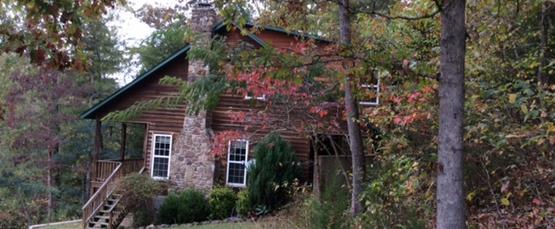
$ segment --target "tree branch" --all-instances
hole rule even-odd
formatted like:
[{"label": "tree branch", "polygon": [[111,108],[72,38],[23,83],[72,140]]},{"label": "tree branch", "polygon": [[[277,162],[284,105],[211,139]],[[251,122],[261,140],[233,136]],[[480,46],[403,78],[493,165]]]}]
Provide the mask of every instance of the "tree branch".
[{"label": "tree branch", "polygon": [[[361,10],[363,9],[356,10],[348,7],[348,11],[352,14],[362,13],[382,17],[391,20],[401,19],[402,20],[419,20],[428,18],[432,18],[441,12],[442,6],[440,2],[440,0],[433,0],[435,4],[436,8],[436,10],[432,13],[419,16],[402,16],[404,15],[394,16],[383,13],[378,12],[374,9],[370,10]],[[341,5],[341,1],[327,0],[337,4]]]}]

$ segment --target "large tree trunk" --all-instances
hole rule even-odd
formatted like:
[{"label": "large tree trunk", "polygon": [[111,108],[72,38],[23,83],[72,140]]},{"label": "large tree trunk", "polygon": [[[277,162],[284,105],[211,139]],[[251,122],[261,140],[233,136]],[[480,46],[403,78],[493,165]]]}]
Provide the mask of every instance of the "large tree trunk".
[{"label": "large tree trunk", "polygon": [[[348,117],[347,121],[348,127],[349,142],[352,160],[352,169],[353,173],[352,182],[351,211],[352,215],[356,216],[362,212],[363,208],[361,199],[363,176],[364,178],[364,163],[363,146],[358,121],[359,117],[357,104],[353,96],[352,85],[350,74],[347,74],[345,78],[345,95],[344,97],[345,107]],[[339,7],[340,39],[341,45],[348,48],[351,44],[351,26],[349,8],[349,0],[340,0]]]},{"label": "large tree trunk", "polygon": [[540,87],[549,85],[549,76],[544,73],[544,69],[548,62],[546,55],[546,51],[548,46],[549,36],[549,31],[548,15],[549,1],[544,1],[542,5],[540,16],[540,35],[539,58],[539,64],[537,74],[538,83]]},{"label": "large tree trunk", "polygon": [[441,75],[439,93],[440,98],[439,119],[439,138],[438,155],[439,159],[437,185],[437,229],[449,229],[466,228],[465,219],[465,208],[463,184],[463,144],[464,94],[465,28],[465,0],[444,0],[441,16],[441,44],[440,71]]},{"label": "large tree trunk", "polygon": [[52,163],[53,153],[51,149],[48,150],[47,169],[47,188],[48,192],[47,203],[47,221],[48,223],[52,222],[52,213],[53,209],[52,190]]},{"label": "large tree trunk", "polygon": [[58,152],[59,148],[59,147],[58,143],[56,145],[48,149],[47,170],[47,196],[47,222],[52,222],[52,218],[54,210],[53,190],[54,184],[53,176],[54,172],[54,155]]}]

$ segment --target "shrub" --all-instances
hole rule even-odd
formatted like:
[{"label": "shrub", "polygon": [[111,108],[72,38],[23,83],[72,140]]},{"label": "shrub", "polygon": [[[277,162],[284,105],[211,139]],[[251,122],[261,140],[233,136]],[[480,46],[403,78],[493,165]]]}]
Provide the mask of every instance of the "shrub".
[{"label": "shrub", "polygon": [[431,207],[432,198],[426,200],[426,195],[414,195],[415,191],[420,189],[420,185],[425,184],[422,179],[426,177],[417,166],[413,158],[408,157],[405,155],[391,155],[387,157],[383,157],[381,163],[375,163],[368,172],[369,181],[363,193],[363,201],[365,204],[366,214],[361,214],[360,221],[369,227],[385,227],[389,228],[401,226],[408,228],[426,228],[426,219],[433,217],[433,211]]},{"label": "shrub", "polygon": [[248,215],[252,210],[252,205],[250,201],[249,194],[248,190],[243,190],[239,192],[237,196],[238,198],[236,204],[237,213],[241,216],[248,216]]},{"label": "shrub", "polygon": [[350,192],[342,184],[338,178],[332,178],[327,186],[321,194],[319,199],[313,196],[305,199],[300,212],[300,218],[297,223],[299,228],[312,228],[316,229],[321,228],[352,228],[350,213],[348,212],[350,203]]},{"label": "shrub", "polygon": [[213,189],[209,196],[209,202],[211,213],[211,219],[223,219],[231,216],[237,200],[237,196],[233,190],[229,188],[225,187],[221,187]]},{"label": "shrub", "polygon": [[155,212],[151,209],[154,209],[153,204],[153,198],[164,190],[164,184],[154,180],[148,176],[139,174],[132,174],[123,178],[118,184],[116,192],[123,195],[121,202],[129,212],[133,214],[135,218],[141,220],[134,220],[134,226],[141,226],[148,225],[154,222]]},{"label": "shrub", "polygon": [[170,224],[174,224],[178,222],[178,215],[180,200],[178,195],[174,193],[170,193],[166,198],[160,207],[159,212],[159,222],[162,223]]},{"label": "shrub", "polygon": [[159,215],[159,222],[167,224],[176,224],[196,222],[203,221],[207,219],[210,214],[210,208],[208,202],[205,197],[203,193],[192,189],[189,189],[182,192],[175,194],[170,194],[166,199],[160,208]]},{"label": "shrub", "polygon": [[287,142],[277,133],[269,133],[254,149],[255,162],[248,170],[248,187],[250,202],[254,208],[270,210],[277,208],[287,202],[290,197],[294,181],[298,178],[300,171],[292,146]]}]

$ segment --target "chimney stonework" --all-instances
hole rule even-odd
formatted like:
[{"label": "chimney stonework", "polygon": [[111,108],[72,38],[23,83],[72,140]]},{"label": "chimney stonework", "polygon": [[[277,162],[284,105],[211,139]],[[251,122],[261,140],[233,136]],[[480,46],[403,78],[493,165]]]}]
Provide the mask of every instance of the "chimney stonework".
[{"label": "chimney stonework", "polygon": [[[177,136],[171,161],[170,179],[175,185],[175,189],[179,190],[187,188],[193,188],[201,190],[208,191],[213,187],[214,181],[215,159],[211,153],[212,139],[212,131],[209,125],[209,116],[205,110],[196,115],[186,115],[181,133]],[[212,29],[217,20],[217,16],[215,11],[211,4],[200,2],[192,10],[192,17],[189,24],[192,30],[196,35],[196,39],[192,46],[208,48],[210,44]],[[189,60],[187,77],[189,82],[193,82],[202,77],[206,77],[209,72],[208,66],[201,60]]]}]

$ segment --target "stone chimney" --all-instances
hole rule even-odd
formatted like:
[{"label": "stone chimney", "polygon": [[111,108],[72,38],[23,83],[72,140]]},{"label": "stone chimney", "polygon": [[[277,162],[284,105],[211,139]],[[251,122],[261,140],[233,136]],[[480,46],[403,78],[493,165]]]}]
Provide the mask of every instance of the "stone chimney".
[{"label": "stone chimney", "polygon": [[[186,115],[184,119],[183,128],[177,137],[171,158],[170,168],[170,179],[175,185],[175,189],[180,190],[186,188],[193,188],[206,191],[212,189],[214,181],[215,161],[214,157],[211,153],[212,141],[212,131],[209,125],[209,116],[206,111],[202,111],[197,115]],[[210,44],[213,26],[218,19],[214,8],[211,3],[205,0],[199,0],[192,10],[192,17],[189,24],[196,35],[195,40],[191,45],[194,47],[200,47],[209,48]],[[202,60],[188,60],[188,74],[187,79],[191,83],[200,78],[208,76],[209,68]]]},{"label": "stone chimney", "polygon": [[[195,34],[195,40],[192,45],[194,47],[198,47],[209,48],[212,33],[212,29],[214,25],[218,19],[217,15],[212,3],[207,0],[199,0],[194,6],[192,10],[192,14],[191,19],[189,23],[190,27]],[[195,80],[208,74],[208,67],[203,62],[198,60],[194,60],[189,62],[188,80],[191,82]]]}]

